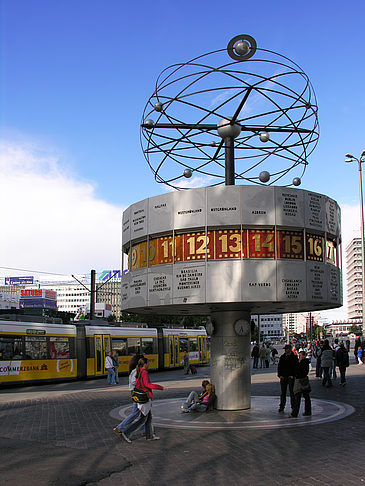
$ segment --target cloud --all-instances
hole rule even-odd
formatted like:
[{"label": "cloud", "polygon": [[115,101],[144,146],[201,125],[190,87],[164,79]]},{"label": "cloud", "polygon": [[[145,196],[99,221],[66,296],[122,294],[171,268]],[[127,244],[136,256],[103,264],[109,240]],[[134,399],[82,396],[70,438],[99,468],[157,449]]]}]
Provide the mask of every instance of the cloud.
[{"label": "cloud", "polygon": [[[0,146],[0,206],[2,210],[2,236],[0,240],[0,266],[55,272],[64,274],[89,272],[92,267],[98,270],[106,268],[119,268],[121,257],[121,213],[123,208],[114,206],[96,197],[94,184],[79,179],[63,166],[60,155],[33,145],[8,142],[2,142]],[[19,275],[19,273],[0,269],[0,275]]]},{"label": "cloud", "polygon": [[[173,183],[175,187],[183,189],[199,188],[209,186],[215,179],[214,177],[202,175],[194,175],[190,178],[182,178],[178,181]],[[175,189],[166,185],[164,188],[166,192],[171,192],[175,190]]]}]

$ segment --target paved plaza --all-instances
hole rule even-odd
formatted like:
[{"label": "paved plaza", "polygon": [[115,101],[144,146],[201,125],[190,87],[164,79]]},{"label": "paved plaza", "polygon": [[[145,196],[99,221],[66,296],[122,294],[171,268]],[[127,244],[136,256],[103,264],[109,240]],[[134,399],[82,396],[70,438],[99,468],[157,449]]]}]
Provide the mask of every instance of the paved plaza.
[{"label": "paved plaza", "polygon": [[299,481],[303,485],[360,485],[365,483],[365,367],[352,364],[348,370],[348,385],[342,389],[337,378],[333,388],[326,389],[311,373],[313,416],[308,418],[288,419],[289,407],[288,402],[285,415],[277,413],[280,389],[276,375],[276,366],[254,372],[252,379],[253,413],[245,412],[239,417],[231,412],[227,415],[216,412],[202,416],[179,413],[178,406],[181,399],[192,389],[198,390],[202,379],[209,376],[209,367],[199,368],[197,377],[184,376],[182,370],[150,374],[151,381],[163,384],[166,390],[155,392],[154,414],[156,431],[162,440],[150,442],[138,437],[131,445],[118,438],[111,430],[130,406],[127,377],[121,377],[119,386],[107,387],[104,380],[100,380],[2,390],[0,394],[0,485],[19,483],[29,486],[53,486],[161,485],[235,484],[244,485],[288,485]]}]

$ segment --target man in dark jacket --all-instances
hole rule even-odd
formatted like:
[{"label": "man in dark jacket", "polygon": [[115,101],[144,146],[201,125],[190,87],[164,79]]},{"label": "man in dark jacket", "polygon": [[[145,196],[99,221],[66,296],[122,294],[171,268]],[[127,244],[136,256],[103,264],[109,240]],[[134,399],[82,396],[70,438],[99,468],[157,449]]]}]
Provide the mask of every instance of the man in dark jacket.
[{"label": "man in dark jacket", "polygon": [[278,412],[283,412],[286,404],[286,398],[287,388],[289,384],[289,387],[291,406],[293,410],[294,404],[294,394],[293,390],[294,382],[295,370],[298,360],[294,354],[291,349],[291,345],[287,344],[284,348],[285,352],[280,358],[278,365],[278,372],[277,374],[280,380],[281,392],[281,398]]},{"label": "man in dark jacket", "polygon": [[345,387],[346,383],[346,369],[349,365],[349,355],[347,350],[345,347],[343,342],[341,342],[339,347],[336,352],[336,359],[340,372],[341,380],[340,385]]},{"label": "man in dark jacket", "polygon": [[253,368],[258,368],[259,354],[259,347],[255,341],[252,351],[251,356],[253,359]]}]

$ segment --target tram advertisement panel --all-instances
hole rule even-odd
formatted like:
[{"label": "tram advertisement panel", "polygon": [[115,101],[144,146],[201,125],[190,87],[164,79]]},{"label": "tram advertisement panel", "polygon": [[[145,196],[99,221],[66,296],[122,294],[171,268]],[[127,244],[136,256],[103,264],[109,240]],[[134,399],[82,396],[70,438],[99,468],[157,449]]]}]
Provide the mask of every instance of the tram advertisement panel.
[{"label": "tram advertisement panel", "polygon": [[14,381],[41,380],[46,379],[69,378],[77,376],[77,359],[55,359],[53,360],[18,360],[0,361],[0,376],[2,382]]}]

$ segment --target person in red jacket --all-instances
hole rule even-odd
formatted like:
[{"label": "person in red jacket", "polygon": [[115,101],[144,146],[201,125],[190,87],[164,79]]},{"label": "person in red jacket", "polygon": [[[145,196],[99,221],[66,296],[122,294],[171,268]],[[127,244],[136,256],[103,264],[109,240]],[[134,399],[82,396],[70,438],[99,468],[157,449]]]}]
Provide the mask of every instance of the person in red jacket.
[{"label": "person in red jacket", "polygon": [[147,391],[150,399],[146,404],[137,404],[139,411],[139,416],[136,421],[127,426],[127,428],[120,434],[129,444],[131,441],[130,436],[135,432],[145,425],[146,436],[146,440],[159,440],[160,438],[153,433],[152,420],[152,414],[151,412],[153,395],[152,390],[153,389],[163,390],[163,386],[151,383],[149,379],[148,370],[148,358],[141,358],[138,362],[136,369],[137,370],[136,377],[136,387],[143,390]]}]

